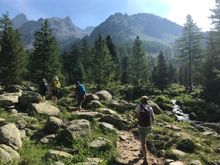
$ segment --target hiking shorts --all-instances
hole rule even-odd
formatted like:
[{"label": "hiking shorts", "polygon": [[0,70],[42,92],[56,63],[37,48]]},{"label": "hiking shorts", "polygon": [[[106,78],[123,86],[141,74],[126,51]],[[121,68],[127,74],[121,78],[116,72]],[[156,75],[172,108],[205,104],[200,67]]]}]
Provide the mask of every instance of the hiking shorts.
[{"label": "hiking shorts", "polygon": [[151,131],[151,127],[138,127],[139,137],[139,138],[141,142],[141,143],[145,143],[146,139],[146,137]]},{"label": "hiking shorts", "polygon": [[84,95],[79,95],[77,98],[77,106],[82,106],[83,101],[84,101],[86,96]]}]

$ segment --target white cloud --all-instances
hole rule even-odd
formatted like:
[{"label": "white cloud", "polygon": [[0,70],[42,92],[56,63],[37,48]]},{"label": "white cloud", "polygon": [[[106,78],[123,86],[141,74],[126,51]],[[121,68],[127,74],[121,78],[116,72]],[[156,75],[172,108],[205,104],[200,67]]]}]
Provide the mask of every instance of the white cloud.
[{"label": "white cloud", "polygon": [[168,3],[170,8],[169,11],[169,13],[165,17],[181,25],[183,25],[185,22],[186,15],[190,14],[195,22],[197,23],[198,27],[202,28],[203,31],[209,30],[211,26],[211,21],[209,18],[212,12],[209,10],[212,9],[215,7],[215,0],[163,0]]}]

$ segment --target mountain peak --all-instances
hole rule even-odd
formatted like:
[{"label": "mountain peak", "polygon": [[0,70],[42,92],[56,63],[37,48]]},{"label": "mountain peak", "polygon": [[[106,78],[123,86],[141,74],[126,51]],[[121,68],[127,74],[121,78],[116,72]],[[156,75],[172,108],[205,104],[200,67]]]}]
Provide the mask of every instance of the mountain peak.
[{"label": "mountain peak", "polygon": [[12,22],[15,28],[18,29],[19,28],[28,21],[28,20],[25,14],[21,13],[19,14],[12,19]]}]

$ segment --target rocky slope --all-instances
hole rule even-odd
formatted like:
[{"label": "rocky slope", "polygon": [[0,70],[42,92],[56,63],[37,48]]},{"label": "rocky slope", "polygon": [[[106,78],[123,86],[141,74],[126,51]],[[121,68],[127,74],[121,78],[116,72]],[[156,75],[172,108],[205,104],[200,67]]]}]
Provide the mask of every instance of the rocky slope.
[{"label": "rocky slope", "polygon": [[[82,112],[78,112],[72,95],[72,87],[65,87],[63,96],[56,105],[52,100],[42,102],[41,98],[36,89],[28,84],[21,86],[14,86],[6,90],[0,88],[0,160],[5,163],[24,164],[95,164],[109,164],[113,165],[122,164],[142,164],[142,160],[139,154],[140,150],[136,127],[134,126],[133,111],[137,104],[118,99],[105,90],[87,94],[87,99]],[[169,113],[165,112],[155,103],[151,101],[151,105],[156,115],[156,121],[151,134],[147,137],[148,155],[148,160],[150,164],[154,159],[161,165],[165,163],[170,165],[185,164],[195,165],[196,164],[214,164],[219,165],[220,137],[214,130],[199,126],[193,123],[183,122],[178,122],[173,118],[169,116]]]}]

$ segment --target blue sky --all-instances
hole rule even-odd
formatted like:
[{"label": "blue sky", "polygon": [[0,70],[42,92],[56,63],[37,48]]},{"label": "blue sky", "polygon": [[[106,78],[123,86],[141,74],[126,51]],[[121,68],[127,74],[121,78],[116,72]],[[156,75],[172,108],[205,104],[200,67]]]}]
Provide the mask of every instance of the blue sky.
[{"label": "blue sky", "polygon": [[152,13],[163,17],[182,25],[185,21],[185,17],[187,14],[191,14],[193,18],[198,25],[205,30],[209,29],[210,20],[207,17],[211,15],[209,9],[213,8],[215,0],[0,0],[0,14],[6,13],[8,11],[11,18],[20,13],[24,13],[29,19],[36,20],[41,17],[43,18],[54,17],[63,17],[70,16],[74,24],[84,29],[87,26],[96,26],[98,25],[112,14],[116,12],[120,12],[129,14],[129,15],[137,13]]}]

